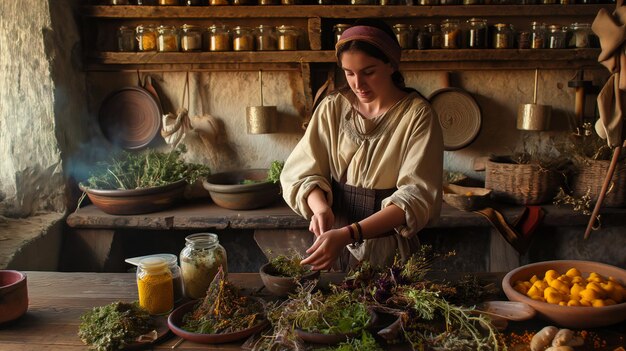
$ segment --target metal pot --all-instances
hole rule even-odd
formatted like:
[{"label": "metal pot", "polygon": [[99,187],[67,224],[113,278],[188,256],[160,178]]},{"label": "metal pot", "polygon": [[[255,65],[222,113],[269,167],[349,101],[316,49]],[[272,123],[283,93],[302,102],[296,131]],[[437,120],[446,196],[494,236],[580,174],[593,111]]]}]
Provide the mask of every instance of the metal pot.
[{"label": "metal pot", "polygon": [[247,130],[248,134],[257,134],[274,133],[277,128],[277,110],[276,106],[264,106],[263,103],[262,80],[262,71],[259,69],[260,96],[261,106],[250,106],[246,108],[247,124]]}]

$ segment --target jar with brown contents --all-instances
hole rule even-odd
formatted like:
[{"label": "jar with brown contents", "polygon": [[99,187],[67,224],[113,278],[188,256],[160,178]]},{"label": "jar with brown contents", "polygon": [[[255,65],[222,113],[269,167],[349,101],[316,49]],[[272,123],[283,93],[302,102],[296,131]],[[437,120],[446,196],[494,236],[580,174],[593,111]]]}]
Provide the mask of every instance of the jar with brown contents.
[{"label": "jar with brown contents", "polygon": [[135,51],[136,46],[135,33],[135,29],[131,27],[124,26],[120,26],[117,31],[118,51],[123,52],[131,52]]},{"label": "jar with brown contents", "polygon": [[276,37],[274,27],[266,25],[260,25],[256,28],[255,32],[256,50],[263,51],[269,51],[277,49]]},{"label": "jar with brown contents", "polygon": [[546,38],[545,24],[538,22],[532,22],[531,28],[531,32],[530,45],[531,49],[543,49],[545,46],[545,36]]},{"label": "jar with brown contents", "polygon": [[157,39],[156,32],[156,27],[153,25],[138,25],[135,30],[136,32],[136,39],[138,43],[137,47],[138,51],[156,51],[156,37]]},{"label": "jar with brown contents", "polygon": [[179,46],[178,31],[174,26],[170,26],[160,25],[157,30],[158,34],[157,39],[157,51],[162,52],[174,52],[179,51]]},{"label": "jar with brown contents", "polygon": [[254,50],[254,44],[252,32],[249,28],[240,26],[238,26],[233,28],[233,51],[250,51]]},{"label": "jar with brown contents", "polygon": [[200,51],[202,48],[202,34],[201,30],[199,26],[191,25],[184,24],[181,28],[180,40],[181,44],[181,50],[186,52],[191,51]]},{"label": "jar with brown contents", "polygon": [[397,24],[393,26],[393,29],[401,49],[409,49],[413,48],[413,30],[411,26],[407,24]]},{"label": "jar with brown contents", "polygon": [[465,42],[466,42],[465,47],[467,48],[478,49],[487,48],[487,20],[478,18],[472,18],[467,21],[468,27],[466,31]]},{"label": "jar with brown contents", "polygon": [[205,34],[204,46],[205,50],[210,51],[230,51],[230,36],[229,31],[226,26],[220,25],[211,25]]},{"label": "jar with brown contents", "polygon": [[493,48],[498,49],[508,49],[513,47],[513,29],[509,24],[499,23],[494,25],[493,44]]},{"label": "jar with brown contents", "polygon": [[441,49],[457,49],[461,47],[460,41],[461,37],[461,33],[459,20],[453,19],[447,19],[442,21],[441,28],[442,38]]},{"label": "jar with brown contents", "polygon": [[297,27],[291,26],[282,25],[277,28],[278,35],[277,33],[278,39],[278,50],[298,50],[298,37],[299,35]]},{"label": "jar with brown contents", "polygon": [[173,309],[174,301],[174,296],[173,279],[172,274],[168,268],[167,262],[163,258],[157,257],[149,257],[140,261],[137,273],[137,280],[139,301],[139,305],[146,310],[152,315],[160,315],[169,313]]},{"label": "jar with brown contents", "polygon": [[158,4],[160,5],[171,6],[176,6],[180,5],[179,0],[158,0]]}]

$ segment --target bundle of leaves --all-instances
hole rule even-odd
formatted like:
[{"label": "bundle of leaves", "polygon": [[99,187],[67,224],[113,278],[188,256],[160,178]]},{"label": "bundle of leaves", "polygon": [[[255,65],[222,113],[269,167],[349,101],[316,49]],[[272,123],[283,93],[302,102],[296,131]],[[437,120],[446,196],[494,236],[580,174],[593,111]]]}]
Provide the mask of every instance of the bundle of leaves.
[{"label": "bundle of leaves", "polygon": [[277,276],[285,277],[289,277],[298,279],[307,274],[311,272],[310,267],[301,265],[300,262],[303,258],[298,252],[294,251],[290,251],[289,255],[278,255],[269,260],[270,269],[271,273]]},{"label": "bundle of leaves", "polygon": [[150,150],[138,153],[123,151],[111,157],[108,161],[98,162],[84,185],[88,188],[106,190],[113,190],[118,189],[122,190],[139,189],[166,185],[185,180],[191,184],[199,178],[210,174],[210,168],[205,165],[189,163],[184,162],[181,158],[184,148],[178,148],[166,153]]},{"label": "bundle of leaves", "polygon": [[105,306],[96,307],[82,315],[78,333],[79,338],[92,349],[100,351],[116,350],[121,349],[133,342],[138,337],[148,332],[153,329],[153,324],[149,314],[136,303],[115,302]]},{"label": "bundle of leaves", "polygon": [[271,164],[269,169],[268,172],[267,180],[273,183],[276,183],[280,181],[280,175],[282,171],[284,164],[284,162],[276,160],[274,160]]},{"label": "bundle of leaves", "polygon": [[195,306],[193,311],[187,314],[183,318],[183,329],[193,333],[212,334],[231,333],[251,328],[264,320],[264,308],[260,302],[247,296],[242,295],[237,287],[225,279],[223,270],[220,268],[218,272],[208,288],[206,297]]},{"label": "bundle of leaves", "polygon": [[334,347],[328,347],[316,350],[319,351],[383,351],[382,347],[376,342],[375,338],[368,332],[364,331],[361,334],[361,338],[354,338],[347,341],[341,343]]}]

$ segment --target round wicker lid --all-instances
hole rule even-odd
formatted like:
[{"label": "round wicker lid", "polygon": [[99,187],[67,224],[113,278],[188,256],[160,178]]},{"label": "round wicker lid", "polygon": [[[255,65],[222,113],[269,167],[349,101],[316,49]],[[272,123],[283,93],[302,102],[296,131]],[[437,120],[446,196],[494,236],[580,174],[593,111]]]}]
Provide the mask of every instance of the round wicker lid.
[{"label": "round wicker lid", "polygon": [[126,149],[139,149],[148,145],[154,138],[160,130],[161,111],[159,106],[155,99],[149,92],[142,88],[134,87],[127,87],[116,91],[107,96],[100,107],[99,114],[99,121],[100,127],[105,137],[112,143]]},{"label": "round wicker lid", "polygon": [[442,128],[444,140],[444,149],[448,151],[457,150],[467,146],[478,136],[481,126],[481,112],[479,106],[470,94],[462,90],[455,88],[445,88],[434,92],[429,99],[433,108],[437,114]]}]

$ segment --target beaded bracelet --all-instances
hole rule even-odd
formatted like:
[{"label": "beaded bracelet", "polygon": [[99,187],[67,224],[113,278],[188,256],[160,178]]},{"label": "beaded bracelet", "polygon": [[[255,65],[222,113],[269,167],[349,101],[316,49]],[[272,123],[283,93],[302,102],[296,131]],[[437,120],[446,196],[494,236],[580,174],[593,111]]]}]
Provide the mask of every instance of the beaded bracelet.
[{"label": "beaded bracelet", "polygon": [[347,225],[349,226],[345,226],[348,228],[351,240],[354,242],[356,242],[354,229],[351,225]]},{"label": "beaded bracelet", "polygon": [[359,243],[359,244],[363,243],[363,236],[362,229],[359,223],[357,221],[350,225],[355,227],[354,228],[354,229],[357,235],[357,240],[355,241]]}]

